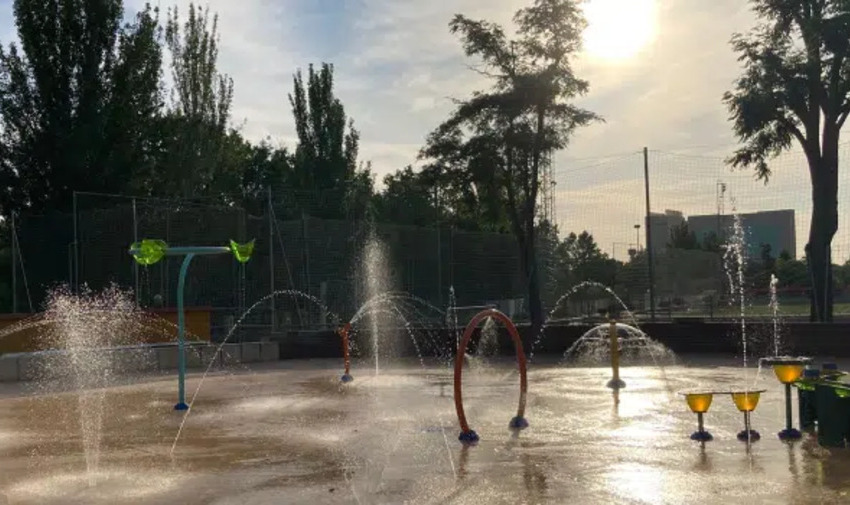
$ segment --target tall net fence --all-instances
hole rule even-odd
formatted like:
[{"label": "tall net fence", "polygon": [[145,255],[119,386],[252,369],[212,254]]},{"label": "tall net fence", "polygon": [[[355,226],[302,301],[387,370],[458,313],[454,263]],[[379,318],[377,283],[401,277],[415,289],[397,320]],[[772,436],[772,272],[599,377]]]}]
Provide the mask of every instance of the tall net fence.
[{"label": "tall net fence", "polygon": [[[251,328],[313,328],[330,322],[320,303],[344,319],[351,316],[364,301],[367,269],[363,269],[363,249],[372,233],[385,245],[387,290],[406,291],[443,310],[448,306],[451,287],[460,306],[496,305],[520,320],[527,318],[527,285],[521,270],[519,250],[513,235],[463,231],[446,226],[420,227],[379,224],[372,229],[361,222],[294,215],[290,205],[244,209],[197,201],[177,201],[88,194],[77,194],[77,213],[17,216],[19,278],[15,292],[19,307],[38,308],[49,288],[62,283],[99,289],[113,282],[134,291],[142,306],[173,308],[181,259],[173,256],[147,268],[135,265],[128,253],[128,245],[141,238],[161,238],[171,245],[225,245],[230,241],[257,240],[253,259],[243,266],[227,255],[195,258],[187,278],[186,305],[212,308],[216,327],[227,328],[252,305],[259,303],[244,322]],[[771,161],[772,175],[767,185],[748,170],[731,171],[721,158],[651,151],[574,162],[555,170],[559,237],[539,233],[537,266],[546,310],[576,283],[589,278],[609,287],[638,314],[650,311],[650,286],[654,287],[656,315],[660,317],[734,315],[721,254],[734,214],[740,214],[748,246],[747,288],[754,313],[767,312],[770,276],[778,276],[784,315],[808,313],[808,278],[804,258],[812,207],[807,162],[802,154],[790,153]],[[833,242],[833,261],[836,265],[836,314],[850,314],[850,210],[840,204],[838,233]],[[565,236],[587,230],[605,256],[600,263],[580,271],[563,252]],[[564,317],[587,316],[611,307],[612,297],[602,290],[579,293],[564,302]],[[850,144],[840,147],[839,202],[848,201]],[[306,296],[284,294],[262,301],[273,291],[302,291]],[[647,217],[646,175],[649,181],[650,213]],[[293,195],[281,194],[280,201],[289,200]]]},{"label": "tall net fence", "polygon": [[[657,308],[661,315],[689,314],[702,315],[728,312],[728,281],[722,260],[722,244],[728,237],[734,213],[740,216],[745,233],[748,261],[747,286],[754,311],[767,313],[770,274],[778,275],[784,314],[808,314],[808,280],[804,262],[812,209],[810,178],[805,155],[794,152],[783,154],[769,163],[772,173],[767,184],[748,169],[732,170],[721,157],[650,151],[645,161],[643,152],[634,152],[612,157],[581,161],[556,172],[559,223],[562,234],[586,230],[592,234],[603,252],[625,264],[617,281],[618,291],[627,295],[639,310],[645,310],[648,304],[649,270],[646,256],[648,224],[650,228]],[[850,313],[846,267],[850,254],[850,210],[842,204],[850,195],[850,173],[847,169],[850,144],[843,144],[839,154],[839,228],[832,245],[832,259],[836,267],[836,313]],[[645,175],[648,174],[651,215],[647,219]]]},{"label": "tall net fence", "polygon": [[[142,307],[173,308],[176,303],[178,274],[183,257],[167,257],[152,266],[138,266],[127,251],[133,242],[146,238],[164,239],[170,246],[227,245],[230,239],[240,242],[255,239],[253,259],[243,266],[229,255],[199,256],[192,261],[185,285],[185,306],[212,309],[214,331],[223,332],[256,303],[240,327],[262,330],[323,327],[333,322],[323,307],[345,319],[351,316],[365,300],[364,284],[363,247],[373,237],[385,245],[387,290],[407,292],[444,311],[449,303],[449,289],[454,285],[458,305],[507,304],[520,318],[526,289],[520,272],[518,248],[512,235],[460,231],[447,227],[426,228],[383,224],[371,226],[353,221],[322,219],[304,215],[297,219],[281,219],[267,208],[264,216],[251,216],[243,209],[206,203],[78,193],[76,213],[20,216],[16,226],[21,250],[20,258],[35,310],[39,309],[51,287],[61,284],[98,290],[112,283],[133,291]],[[284,293],[269,298],[272,291],[297,291],[303,294]],[[25,289],[23,280],[16,291],[21,300]]]}]

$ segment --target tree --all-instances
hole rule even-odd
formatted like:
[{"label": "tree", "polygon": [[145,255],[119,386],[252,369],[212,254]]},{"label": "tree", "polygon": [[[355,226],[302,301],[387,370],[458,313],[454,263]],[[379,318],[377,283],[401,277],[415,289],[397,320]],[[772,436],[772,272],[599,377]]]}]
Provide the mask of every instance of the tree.
[{"label": "tree", "polygon": [[232,175],[224,173],[228,168],[223,160],[232,153],[225,153],[225,148],[237,146],[230,142],[228,128],[233,92],[233,83],[230,77],[217,73],[218,48],[217,15],[210,16],[209,9],[202,10],[190,2],[188,17],[182,25],[176,6],[169,11],[165,31],[165,41],[170,53],[173,85],[170,110],[159,126],[163,137],[160,165],[158,177],[151,184],[153,191],[186,198],[213,193],[216,178],[232,179]]},{"label": "tree", "polygon": [[791,147],[796,140],[806,155],[811,180],[813,206],[810,231],[806,251],[812,290],[810,319],[814,321],[832,321],[833,313],[831,243],[837,229],[838,151],[840,131],[850,112],[850,10],[847,0],[750,0],[760,23],[747,35],[736,34],[731,42],[744,66],[743,75],[737,80],[734,90],[726,93],[723,99],[730,111],[735,133],[744,144],[727,161],[734,167],[753,167],[759,177],[767,183],[771,174],[768,159]]},{"label": "tree", "polygon": [[766,271],[771,273],[775,270],[776,260],[772,254],[772,249],[771,245],[763,242],[760,246],[760,257],[762,265]]},{"label": "tree", "polygon": [[780,286],[785,287],[801,287],[806,285],[808,280],[806,262],[792,259],[787,259],[779,258],[776,263],[776,275],[780,282]]},{"label": "tree", "polygon": [[243,141],[244,147],[247,151],[247,155],[239,172],[240,180],[237,184],[240,188],[241,201],[239,205],[252,215],[261,215],[266,213],[268,202],[268,190],[272,189],[272,195],[281,194],[287,185],[292,173],[292,155],[285,147],[277,148],[273,147],[267,139],[255,145]]},{"label": "tree", "polygon": [[722,254],[723,248],[723,240],[713,231],[709,231],[703,238],[701,245],[701,248],[706,251],[718,254]]},{"label": "tree", "polygon": [[[317,73],[311,64],[308,69],[306,86],[301,70],[297,71],[293,80],[293,93],[288,96],[294,117],[298,141],[294,156],[295,184],[299,190],[309,193],[309,198],[313,204],[312,213],[318,217],[341,219],[346,215],[346,202],[351,200],[346,193],[350,183],[355,181],[359,143],[359,132],[354,128],[353,120],[348,121],[342,102],[334,95],[333,66],[324,62]],[[352,188],[365,189],[361,179],[359,184],[352,184]]]},{"label": "tree", "polygon": [[154,173],[157,161],[157,134],[164,102],[161,89],[162,67],[161,30],[158,20],[159,11],[148,6],[136,16],[135,23],[127,25],[118,38],[118,60],[110,80],[112,98],[107,123],[105,142],[109,148],[103,168],[108,178],[107,189],[119,190],[123,186],[132,191],[141,189],[148,185],[148,178]]},{"label": "tree", "polygon": [[[554,254],[556,259],[555,270],[556,291],[558,295],[569,292],[582,282],[589,281],[598,283],[613,289],[621,268],[620,262],[610,258],[602,252],[592,235],[585,230],[580,234],[570,233],[557,246]],[[584,292],[584,300],[604,298],[611,297],[607,292],[592,286]],[[546,232],[545,221],[541,227],[541,232]]]},{"label": "tree", "polygon": [[347,220],[374,220],[374,208],[373,201],[375,196],[374,183],[374,178],[371,168],[371,162],[367,162],[364,167],[362,166],[349,177],[344,195],[343,208]]},{"label": "tree", "polygon": [[376,198],[376,211],[379,221],[419,226],[432,226],[439,221],[439,210],[435,202],[436,190],[421,172],[414,172],[412,166],[407,166],[406,168],[395,173],[387,175],[383,178],[385,189]]},{"label": "tree", "polygon": [[123,8],[120,0],[103,0],[98,2],[15,0],[14,11],[21,50],[15,43],[0,51],[0,182],[3,188],[0,203],[6,216],[13,209],[29,208],[38,211],[69,208],[74,190],[121,192],[150,162],[151,144],[146,136],[159,112],[160,94],[159,85],[161,58],[155,9],[147,6],[136,16],[135,22],[122,27]]},{"label": "tree", "polygon": [[668,248],[692,250],[699,249],[699,243],[694,232],[689,230],[687,222],[682,222],[682,223],[673,227],[670,231],[670,239],[668,243]]},{"label": "tree", "polygon": [[580,234],[570,233],[563,241],[560,246],[559,255],[563,258],[566,269],[570,274],[569,284],[574,285],[584,281],[591,281],[598,282],[607,286],[613,286],[615,280],[617,262],[602,252],[592,235],[584,231]]},{"label": "tree", "polygon": [[513,19],[517,27],[517,36],[511,40],[500,25],[481,20],[472,20],[458,13],[449,24],[451,32],[460,36],[467,56],[479,58],[484,67],[477,70],[494,82],[489,92],[477,92],[468,100],[459,102],[451,116],[430,135],[421,155],[449,167],[459,167],[472,174],[484,172],[503,194],[511,229],[519,245],[521,265],[527,283],[532,333],[537,333],[544,321],[536,248],[537,203],[540,181],[540,168],[554,151],[565,148],[574,129],[598,119],[595,114],[571,105],[569,100],[588,91],[588,84],[573,75],[570,59],[578,49],[585,22],[575,0],[536,0],[532,6],[518,10]]}]

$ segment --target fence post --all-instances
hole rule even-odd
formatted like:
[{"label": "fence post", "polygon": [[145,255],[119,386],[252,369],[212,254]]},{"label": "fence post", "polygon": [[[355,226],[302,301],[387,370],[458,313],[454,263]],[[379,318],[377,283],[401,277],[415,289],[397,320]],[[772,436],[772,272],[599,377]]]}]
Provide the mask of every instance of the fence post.
[{"label": "fence post", "polygon": [[[139,270],[139,263],[133,260],[134,274],[135,296],[136,305],[137,309],[140,305],[140,293]],[[138,243],[139,239],[137,211],[137,205],[136,198],[132,198],[133,225],[134,243]]]},{"label": "fence post", "polygon": [[437,239],[437,288],[439,304],[440,307],[443,307],[442,269],[442,257],[441,250],[442,252],[441,239],[441,228],[438,220],[436,227]]},{"label": "fence post", "polygon": [[[268,203],[267,216],[269,224],[268,231],[268,240],[269,262],[270,276],[269,274],[270,284],[270,293],[275,293],[275,273],[274,258],[273,235],[275,223],[273,209],[272,187],[268,186]],[[275,333],[276,327],[276,310],[275,297],[272,295],[270,299],[271,331]]]},{"label": "fence post", "polygon": [[310,266],[310,253],[308,229],[308,216],[302,211],[302,236],[304,255],[304,273],[306,281],[305,291],[308,295],[312,295],[312,290]]},{"label": "fence post", "polygon": [[652,231],[650,197],[649,170],[648,153],[648,148],[644,146],[643,151],[644,165],[645,187],[646,219],[645,227],[646,236],[649,283],[650,309],[651,321],[656,321],[655,306],[654,273],[654,266],[652,240]]},{"label": "fence post", "polygon": [[78,195],[75,190],[72,197],[73,219],[73,234],[74,238],[73,242],[74,248],[74,255],[73,262],[74,266],[73,279],[73,292],[78,295],[79,273],[79,253],[78,230]]},{"label": "fence post", "polygon": [[16,314],[18,313],[17,300],[17,271],[16,267],[17,263],[17,243],[16,222],[15,211],[11,211],[11,245],[12,249],[11,253],[12,263],[11,261],[12,270],[11,274],[12,284],[12,313]]}]

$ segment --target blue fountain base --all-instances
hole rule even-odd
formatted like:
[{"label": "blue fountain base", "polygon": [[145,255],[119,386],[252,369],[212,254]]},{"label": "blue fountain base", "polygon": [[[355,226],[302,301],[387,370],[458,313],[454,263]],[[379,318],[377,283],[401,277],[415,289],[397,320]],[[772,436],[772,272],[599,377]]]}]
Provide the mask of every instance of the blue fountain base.
[{"label": "blue fountain base", "polygon": [[459,441],[466,445],[474,445],[479,441],[479,437],[475,431],[470,429],[470,430],[465,432],[461,432],[458,438]]},{"label": "blue fountain base", "polygon": [[179,402],[174,406],[174,410],[179,411],[184,411],[189,409],[189,406],[184,402]]},{"label": "blue fountain base", "polygon": [[611,379],[606,385],[607,387],[611,389],[618,390],[626,387],[626,385],[624,381],[620,379]]},{"label": "blue fountain base", "polygon": [[342,375],[340,380],[341,380],[342,383],[348,383],[354,380],[353,376],[350,376],[352,375],[345,373],[347,374]]},{"label": "blue fountain base", "polygon": [[737,439],[741,441],[755,441],[760,440],[760,434],[755,430],[749,430],[749,433],[746,429],[737,434]]},{"label": "blue fountain base", "polygon": [[693,433],[690,437],[690,439],[696,441],[705,442],[713,440],[713,436],[709,432],[705,431],[698,431]]},{"label": "blue fountain base", "polygon": [[801,432],[793,428],[787,428],[778,433],[779,440],[788,441],[798,440],[803,437]]},{"label": "blue fountain base", "polygon": [[509,424],[509,428],[516,430],[521,430],[529,427],[529,422],[524,417],[520,416],[516,416],[512,418]]}]

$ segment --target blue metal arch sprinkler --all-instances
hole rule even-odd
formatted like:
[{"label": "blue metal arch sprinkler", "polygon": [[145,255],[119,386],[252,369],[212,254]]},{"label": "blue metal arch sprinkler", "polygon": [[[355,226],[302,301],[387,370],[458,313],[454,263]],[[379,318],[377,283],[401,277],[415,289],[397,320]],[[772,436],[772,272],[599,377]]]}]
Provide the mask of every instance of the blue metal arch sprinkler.
[{"label": "blue metal arch sprinkler", "polygon": [[179,273],[177,292],[178,333],[178,401],[174,408],[176,410],[185,410],[189,408],[185,400],[185,378],[186,372],[184,295],[185,279],[191,260],[197,255],[211,255],[231,253],[241,263],[245,263],[250,259],[255,245],[253,240],[245,244],[239,244],[231,240],[229,246],[198,246],[170,247],[162,240],[145,239],[131,245],[129,252],[139,264],[146,266],[152,265],[160,261],[164,256],[180,256],[184,257]]}]

